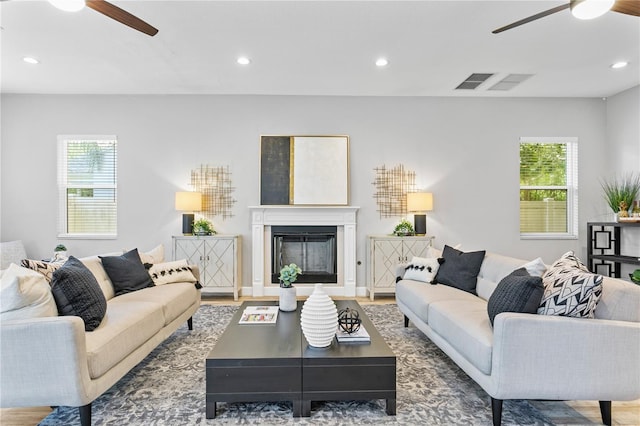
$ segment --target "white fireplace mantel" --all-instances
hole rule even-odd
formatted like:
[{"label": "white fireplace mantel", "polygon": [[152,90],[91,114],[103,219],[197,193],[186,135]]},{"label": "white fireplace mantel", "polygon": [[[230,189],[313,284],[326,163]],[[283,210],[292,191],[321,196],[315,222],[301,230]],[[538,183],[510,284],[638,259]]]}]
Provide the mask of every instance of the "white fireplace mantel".
[{"label": "white fireplace mantel", "polygon": [[[343,241],[337,243],[342,245],[343,258],[341,264],[342,285],[328,286],[324,289],[331,295],[351,297],[356,297],[356,214],[359,207],[347,206],[265,206],[250,206],[252,225],[252,293],[254,297],[278,295],[278,286],[271,285],[266,276],[265,264],[270,262],[270,241],[266,241],[265,234],[265,227],[274,225],[297,226],[336,226],[342,228]],[[306,290],[301,288],[297,295],[304,295]],[[310,295],[311,288],[307,289]]]}]

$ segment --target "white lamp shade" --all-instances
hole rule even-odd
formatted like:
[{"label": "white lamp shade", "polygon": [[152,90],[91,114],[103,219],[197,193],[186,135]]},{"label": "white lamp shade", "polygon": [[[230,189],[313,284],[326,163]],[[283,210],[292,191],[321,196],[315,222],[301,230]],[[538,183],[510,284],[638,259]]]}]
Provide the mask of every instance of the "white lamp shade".
[{"label": "white lamp shade", "polygon": [[579,19],[592,19],[600,16],[609,11],[615,2],[615,0],[572,0],[570,3],[572,15]]},{"label": "white lamp shade", "polygon": [[433,210],[433,193],[415,192],[413,193],[407,193],[407,212],[424,212]]},{"label": "white lamp shade", "polygon": [[202,208],[202,194],[198,192],[176,192],[175,197],[175,209],[179,211],[200,211]]}]

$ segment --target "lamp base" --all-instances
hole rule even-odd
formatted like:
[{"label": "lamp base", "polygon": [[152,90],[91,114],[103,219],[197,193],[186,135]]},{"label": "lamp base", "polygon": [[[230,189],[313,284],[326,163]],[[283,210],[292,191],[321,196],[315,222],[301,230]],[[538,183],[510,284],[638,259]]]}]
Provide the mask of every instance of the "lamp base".
[{"label": "lamp base", "polygon": [[193,226],[195,214],[183,214],[182,219],[182,231],[183,235],[192,235],[193,231]]},{"label": "lamp base", "polygon": [[415,214],[414,217],[414,230],[416,235],[426,235],[426,215],[422,214]]}]

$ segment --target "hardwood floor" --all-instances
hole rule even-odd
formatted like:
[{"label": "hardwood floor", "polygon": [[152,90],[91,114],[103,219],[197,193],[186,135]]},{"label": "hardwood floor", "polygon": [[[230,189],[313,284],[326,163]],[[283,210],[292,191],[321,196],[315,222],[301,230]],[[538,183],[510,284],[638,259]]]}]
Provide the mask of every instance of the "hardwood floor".
[{"label": "hardwood floor", "polygon": [[[560,425],[602,425],[598,401],[530,401],[533,405],[555,424]],[[31,407],[29,408],[10,408],[0,409],[0,426],[35,426],[50,413],[51,409],[47,407]],[[621,402],[612,402],[612,424],[618,426],[640,426],[640,400]],[[218,305],[239,305],[245,300],[274,300],[274,298],[242,298],[238,301],[234,301],[230,298],[212,297],[204,297],[201,304]],[[368,304],[383,304],[396,302],[393,297],[378,297],[372,303],[369,298],[356,298],[361,305]]]}]

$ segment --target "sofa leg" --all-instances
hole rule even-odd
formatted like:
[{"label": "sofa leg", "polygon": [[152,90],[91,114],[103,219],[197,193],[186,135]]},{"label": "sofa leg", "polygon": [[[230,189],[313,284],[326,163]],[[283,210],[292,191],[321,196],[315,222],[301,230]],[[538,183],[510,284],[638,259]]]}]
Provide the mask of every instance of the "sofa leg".
[{"label": "sofa leg", "polygon": [[493,421],[493,426],[500,426],[501,424],[503,400],[502,400],[491,398],[492,411]]},{"label": "sofa leg", "polygon": [[612,422],[611,417],[611,401],[599,401],[600,408],[602,420],[605,425],[610,426],[611,426]]},{"label": "sofa leg", "polygon": [[189,330],[193,330],[193,319],[191,316],[187,321],[188,328]]},{"label": "sofa leg", "polygon": [[80,420],[81,426],[91,426],[91,403],[88,404],[83,406],[79,407]]},{"label": "sofa leg", "polygon": [[409,319],[405,314],[404,319],[404,326],[405,328],[409,326]]}]

